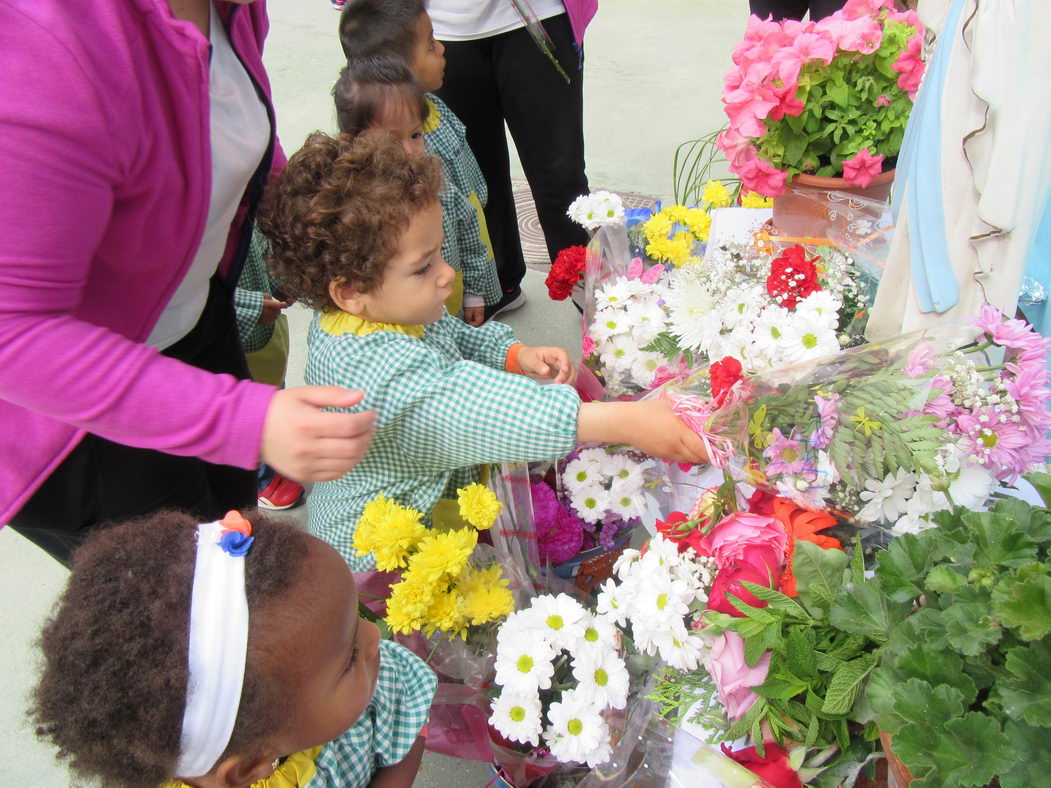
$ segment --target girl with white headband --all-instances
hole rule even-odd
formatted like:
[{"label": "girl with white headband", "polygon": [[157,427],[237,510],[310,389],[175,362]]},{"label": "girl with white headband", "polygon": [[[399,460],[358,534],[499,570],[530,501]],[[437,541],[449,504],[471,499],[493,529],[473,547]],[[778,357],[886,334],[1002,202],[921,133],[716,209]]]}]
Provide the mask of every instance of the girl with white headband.
[{"label": "girl with white headband", "polygon": [[151,786],[207,788],[339,788],[370,785],[411,786],[422,758],[425,726],[435,687],[435,676],[417,656],[390,641],[381,641],[376,626],[358,615],[357,593],[351,572],[336,550],[288,523],[253,515],[251,524],[234,511],[219,522],[198,525],[186,515],[169,512],[96,532],[77,550],[68,584],[40,639],[45,664],[31,711],[40,736],[54,743],[75,773],[110,786]]}]

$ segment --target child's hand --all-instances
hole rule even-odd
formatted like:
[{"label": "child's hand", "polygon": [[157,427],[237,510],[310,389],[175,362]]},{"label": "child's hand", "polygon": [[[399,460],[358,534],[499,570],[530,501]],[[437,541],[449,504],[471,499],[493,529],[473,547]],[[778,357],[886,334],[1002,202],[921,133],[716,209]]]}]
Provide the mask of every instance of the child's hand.
[{"label": "child's hand", "polygon": [[270,326],[274,324],[284,309],[290,305],[290,302],[275,299],[268,293],[264,293],[262,311],[258,320],[258,324],[264,326]]},{"label": "child's hand", "polygon": [[655,399],[636,402],[586,403],[581,406],[578,416],[578,439],[582,442],[627,443],[652,456],[678,462],[707,463],[709,458],[702,440],[675,415],[669,400]]},{"label": "child's hand", "polygon": [[479,306],[475,307],[463,307],[464,322],[476,327],[481,325],[484,320],[484,314],[485,310],[484,306]]},{"label": "child's hand", "polygon": [[519,365],[526,376],[536,379],[553,379],[553,382],[573,384],[576,374],[576,367],[571,362],[565,349],[557,347],[539,346],[522,346],[518,358]]},{"label": "child's hand", "polygon": [[364,456],[370,445],[375,417],[372,411],[351,414],[323,411],[327,407],[342,408],[358,404],[363,399],[363,393],[332,386],[301,386],[277,391],[271,400],[265,419],[261,444],[262,459],[284,475],[301,482],[331,481],[340,478]]}]

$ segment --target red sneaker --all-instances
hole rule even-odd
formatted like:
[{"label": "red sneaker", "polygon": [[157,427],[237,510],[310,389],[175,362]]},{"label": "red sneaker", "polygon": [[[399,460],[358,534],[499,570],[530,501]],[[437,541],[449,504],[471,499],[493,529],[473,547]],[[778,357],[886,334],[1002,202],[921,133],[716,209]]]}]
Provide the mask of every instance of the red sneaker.
[{"label": "red sneaker", "polygon": [[274,477],[258,496],[258,506],[263,509],[274,510],[283,510],[293,508],[301,502],[305,488],[300,484],[275,472]]}]

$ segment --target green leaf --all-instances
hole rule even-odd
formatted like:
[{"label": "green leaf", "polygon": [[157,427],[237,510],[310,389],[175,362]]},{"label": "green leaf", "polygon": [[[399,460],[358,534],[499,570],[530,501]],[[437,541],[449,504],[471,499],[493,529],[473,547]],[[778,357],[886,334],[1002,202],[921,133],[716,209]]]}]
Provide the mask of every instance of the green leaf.
[{"label": "green leaf", "polygon": [[1051,579],[1042,565],[1037,564],[1028,568],[1027,572],[1019,572],[1006,578],[996,585],[993,591],[992,612],[1003,625],[1018,630],[1022,638],[1029,640],[1039,639],[1051,633]]},{"label": "green leaf", "polygon": [[788,700],[808,690],[809,684],[788,672],[775,675],[769,674],[763,684],[752,688],[756,693],[770,700]]},{"label": "green leaf", "polygon": [[1004,726],[1004,732],[1011,742],[1014,753],[1014,767],[998,776],[1001,788],[1030,788],[1044,783],[1051,774],[1051,749],[1048,745],[1048,731],[1008,719]]},{"label": "green leaf", "polygon": [[743,581],[742,586],[758,599],[767,602],[770,609],[781,611],[792,617],[805,621],[812,620],[808,613],[792,598],[774,589],[748,581]]},{"label": "green leaf", "polygon": [[967,580],[965,576],[957,572],[949,566],[939,565],[931,569],[926,578],[925,587],[929,590],[941,593],[955,594],[960,592]]},{"label": "green leaf", "polygon": [[816,678],[818,671],[818,665],[815,653],[815,635],[813,629],[798,626],[794,626],[789,629],[785,642],[786,657],[789,668],[794,674],[807,679]]},{"label": "green leaf", "polygon": [[953,651],[937,651],[924,644],[917,644],[909,649],[897,659],[888,665],[901,681],[915,677],[926,681],[933,686],[944,684],[958,689],[963,696],[965,704],[969,705],[976,699],[977,689],[973,680],[963,672],[963,659]]},{"label": "green leaf", "polygon": [[1051,645],[1045,640],[1026,645],[1008,649],[1005,665],[1007,675],[1002,677],[993,689],[992,698],[1000,703],[1008,716],[1016,720],[1024,719],[1029,724],[1044,727],[1051,727]]},{"label": "green leaf", "polygon": [[1051,509],[1051,474],[1040,472],[1034,472],[1023,476],[1036,490],[1042,499],[1045,508]]},{"label": "green leaf", "polygon": [[894,735],[905,724],[924,724],[934,720],[942,721],[961,716],[965,710],[962,694],[955,688],[944,685],[933,687],[926,681],[914,678],[902,683],[887,684],[885,675],[878,671],[871,677],[868,686],[874,689],[869,694],[870,703],[874,696],[878,703],[877,716],[880,727]]},{"label": "green leaf", "polygon": [[[860,534],[855,534],[854,547],[850,563],[850,577],[849,581],[855,584],[860,584],[865,582],[865,559],[861,541]],[[848,582],[845,578],[844,582]]]},{"label": "green leaf", "polygon": [[1002,630],[990,622],[988,602],[969,602],[957,600],[942,612],[948,643],[954,650],[966,656],[975,657],[1000,640],[1002,635]]},{"label": "green leaf", "polygon": [[673,361],[677,359],[682,352],[676,339],[670,333],[665,331],[660,333],[651,343],[640,349],[647,352],[655,352],[660,354]]},{"label": "green leaf", "polygon": [[901,601],[917,599],[922,593],[923,580],[932,559],[929,530],[917,535],[907,534],[892,540],[886,551],[878,553],[876,574],[884,591],[892,600]]},{"label": "green leaf", "polygon": [[813,614],[817,611],[827,612],[840,588],[842,581],[842,574],[848,560],[846,554],[839,550],[826,550],[810,542],[797,540],[793,560],[794,573],[796,577],[798,598],[805,608]]},{"label": "green leaf", "polygon": [[842,663],[832,676],[827,689],[822,711],[828,714],[847,714],[853,705],[864,680],[875,666],[877,659],[875,654],[868,654],[848,662]]},{"label": "green leaf", "polygon": [[885,652],[900,655],[906,652],[916,644],[921,643],[936,651],[948,648],[948,644],[945,631],[945,622],[939,610],[924,606],[916,611],[905,620],[891,630],[884,648]]},{"label": "green leaf", "polygon": [[911,610],[911,602],[895,602],[886,598],[881,592],[877,583],[867,582],[859,585],[851,583],[844,586],[830,610],[829,622],[845,632],[864,635],[880,643],[885,642],[890,628],[904,619]]},{"label": "green leaf", "polygon": [[936,786],[984,786],[997,774],[1014,766],[1010,756],[1010,742],[994,719],[978,712],[971,712],[947,721],[928,720],[903,726],[893,738],[893,751],[909,767],[915,778],[913,788],[924,788]]}]

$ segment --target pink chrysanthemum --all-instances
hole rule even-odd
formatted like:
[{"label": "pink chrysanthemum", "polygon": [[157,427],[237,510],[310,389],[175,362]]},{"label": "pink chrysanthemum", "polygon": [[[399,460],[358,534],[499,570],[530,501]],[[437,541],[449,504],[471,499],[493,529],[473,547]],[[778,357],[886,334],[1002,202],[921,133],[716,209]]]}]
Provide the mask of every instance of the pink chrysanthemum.
[{"label": "pink chrysanthemum", "polygon": [[569,560],[579,554],[583,545],[584,532],[583,523],[576,517],[568,513],[558,500],[556,493],[544,481],[534,481],[530,484],[540,559],[542,563],[559,564]]},{"label": "pink chrysanthemum", "polygon": [[970,413],[962,413],[957,420],[957,428],[964,438],[964,449],[972,460],[994,473],[999,480],[1011,483],[1021,474],[1029,470],[1032,459],[1026,447],[1031,441],[1031,436],[1021,420],[1013,420],[1011,415],[998,408],[987,406]]},{"label": "pink chrysanthemum", "polygon": [[814,395],[814,401],[820,421],[820,426],[809,436],[809,441],[814,448],[823,449],[828,446],[834,433],[839,420],[839,405],[840,395],[833,393],[827,399],[819,395]]},{"label": "pink chrysanthemum", "polygon": [[1048,381],[1048,372],[1043,362],[1019,365],[1010,362],[1005,365],[1004,386],[1008,394],[1014,399],[1018,406],[1018,414],[1033,437],[1043,437],[1051,427],[1051,413],[1048,409],[1048,402],[1051,397],[1051,390],[1046,385]]},{"label": "pink chrysanthemum", "polygon": [[1048,340],[1037,334],[1029,323],[1019,319],[1006,319],[999,308],[987,304],[981,310],[974,322],[995,344],[1014,350],[1016,359],[1020,361],[1033,361],[1046,358],[1048,344]]}]

